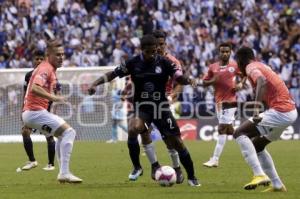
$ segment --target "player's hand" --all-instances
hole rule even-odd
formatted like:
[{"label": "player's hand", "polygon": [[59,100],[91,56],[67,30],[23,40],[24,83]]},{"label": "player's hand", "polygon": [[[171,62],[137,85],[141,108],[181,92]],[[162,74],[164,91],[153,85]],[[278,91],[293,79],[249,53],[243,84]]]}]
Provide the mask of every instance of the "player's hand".
[{"label": "player's hand", "polygon": [[91,86],[88,90],[88,94],[91,95],[95,94],[96,92],[96,86]]},{"label": "player's hand", "polygon": [[194,79],[189,79],[190,83],[190,85],[194,88],[196,88],[197,85],[197,81]]},{"label": "player's hand", "polygon": [[243,88],[243,84],[242,83],[238,83],[235,87],[234,90],[237,91],[241,90]]},{"label": "player's hand", "polygon": [[59,96],[55,95],[54,99],[51,101],[55,102],[66,103],[66,101],[65,97],[61,96]]},{"label": "player's hand", "polygon": [[257,124],[262,121],[262,117],[259,116],[259,112],[256,108],[254,111],[253,117],[253,121],[256,125]]}]

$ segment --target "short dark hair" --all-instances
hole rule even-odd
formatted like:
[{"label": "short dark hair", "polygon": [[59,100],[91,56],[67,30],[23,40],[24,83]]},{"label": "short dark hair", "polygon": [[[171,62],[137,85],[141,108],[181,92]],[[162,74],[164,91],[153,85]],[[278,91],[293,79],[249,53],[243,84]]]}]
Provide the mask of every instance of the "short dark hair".
[{"label": "short dark hair", "polygon": [[167,36],[167,33],[164,31],[160,29],[161,30],[156,30],[152,32],[154,33],[151,33],[155,36],[153,37],[159,38],[163,38],[165,40]]},{"label": "short dark hair", "polygon": [[141,49],[145,49],[143,48],[150,46],[157,45],[157,40],[153,35],[147,34],[148,35],[144,35],[141,39],[140,41],[141,45]]},{"label": "short dark hair", "polygon": [[246,61],[247,61],[255,59],[255,56],[253,50],[251,48],[244,46],[240,48],[236,53],[237,60],[238,59],[242,59]]},{"label": "short dark hair", "polygon": [[38,49],[33,52],[33,56],[39,56],[44,57],[45,56],[45,52],[41,50]]},{"label": "short dark hair", "polygon": [[220,44],[218,49],[220,49],[222,47],[230,47],[228,48],[232,49],[232,44],[229,42],[224,42]]}]

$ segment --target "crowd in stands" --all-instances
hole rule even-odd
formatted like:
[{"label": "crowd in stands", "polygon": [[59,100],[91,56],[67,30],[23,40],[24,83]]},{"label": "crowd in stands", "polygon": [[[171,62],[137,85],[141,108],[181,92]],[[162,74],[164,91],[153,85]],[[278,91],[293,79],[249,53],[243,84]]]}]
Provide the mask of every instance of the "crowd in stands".
[{"label": "crowd in stands", "polygon": [[[64,42],[66,56],[65,67],[82,67],[116,65],[123,59],[138,53],[139,39],[143,34],[151,33],[155,29],[164,29],[168,34],[167,42],[169,51],[181,61],[187,74],[194,77],[201,77],[207,70],[207,66],[218,59],[217,52],[218,45],[222,42],[229,41],[233,44],[234,50],[243,45],[252,47],[260,59],[269,65],[279,74],[289,87],[298,107],[300,106],[300,2],[291,0],[155,0],[28,0],[14,0],[8,1],[0,0],[0,68],[25,68],[32,67],[32,51],[37,48],[45,51],[46,44],[42,30],[49,29]],[[202,100],[207,101],[213,101],[212,91],[200,87],[194,90],[186,86],[182,97],[184,101]],[[246,99],[251,92],[246,90],[239,94],[241,100]]]}]

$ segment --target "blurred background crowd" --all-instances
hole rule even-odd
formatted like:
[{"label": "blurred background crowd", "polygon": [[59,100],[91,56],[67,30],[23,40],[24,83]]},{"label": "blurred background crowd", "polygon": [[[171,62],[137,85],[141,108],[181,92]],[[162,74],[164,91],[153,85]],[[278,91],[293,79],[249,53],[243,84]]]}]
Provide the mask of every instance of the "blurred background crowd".
[{"label": "blurred background crowd", "polygon": [[[300,106],[300,2],[291,0],[155,0],[12,0],[8,1],[0,0],[0,68],[32,68],[32,51],[37,48],[43,50],[46,46],[43,30],[50,29],[58,37],[64,41],[66,57],[63,67],[82,67],[116,65],[122,60],[132,56],[139,51],[139,38],[144,34],[150,33],[155,29],[164,29],[168,34],[167,42],[169,51],[181,61],[187,74],[196,78],[206,73],[208,65],[218,60],[217,48],[220,43],[226,41],[231,41],[235,50],[243,44],[254,48],[260,60],[268,64],[279,74],[289,87],[298,107]],[[213,90],[199,87],[195,90],[186,86],[180,100],[189,102],[202,101],[208,102],[202,109],[213,109]],[[247,89],[238,93],[240,101],[251,97],[251,90]],[[191,111],[189,106],[181,106],[183,113]]]}]

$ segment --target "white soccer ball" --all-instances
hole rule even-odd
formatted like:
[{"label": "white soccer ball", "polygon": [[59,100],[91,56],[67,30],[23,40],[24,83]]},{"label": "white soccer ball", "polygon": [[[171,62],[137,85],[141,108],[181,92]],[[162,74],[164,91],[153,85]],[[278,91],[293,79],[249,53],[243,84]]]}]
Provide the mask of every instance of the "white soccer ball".
[{"label": "white soccer ball", "polygon": [[168,166],[162,166],[156,171],[155,176],[155,180],[162,186],[171,186],[176,183],[176,173],[174,169],[172,167]]}]

